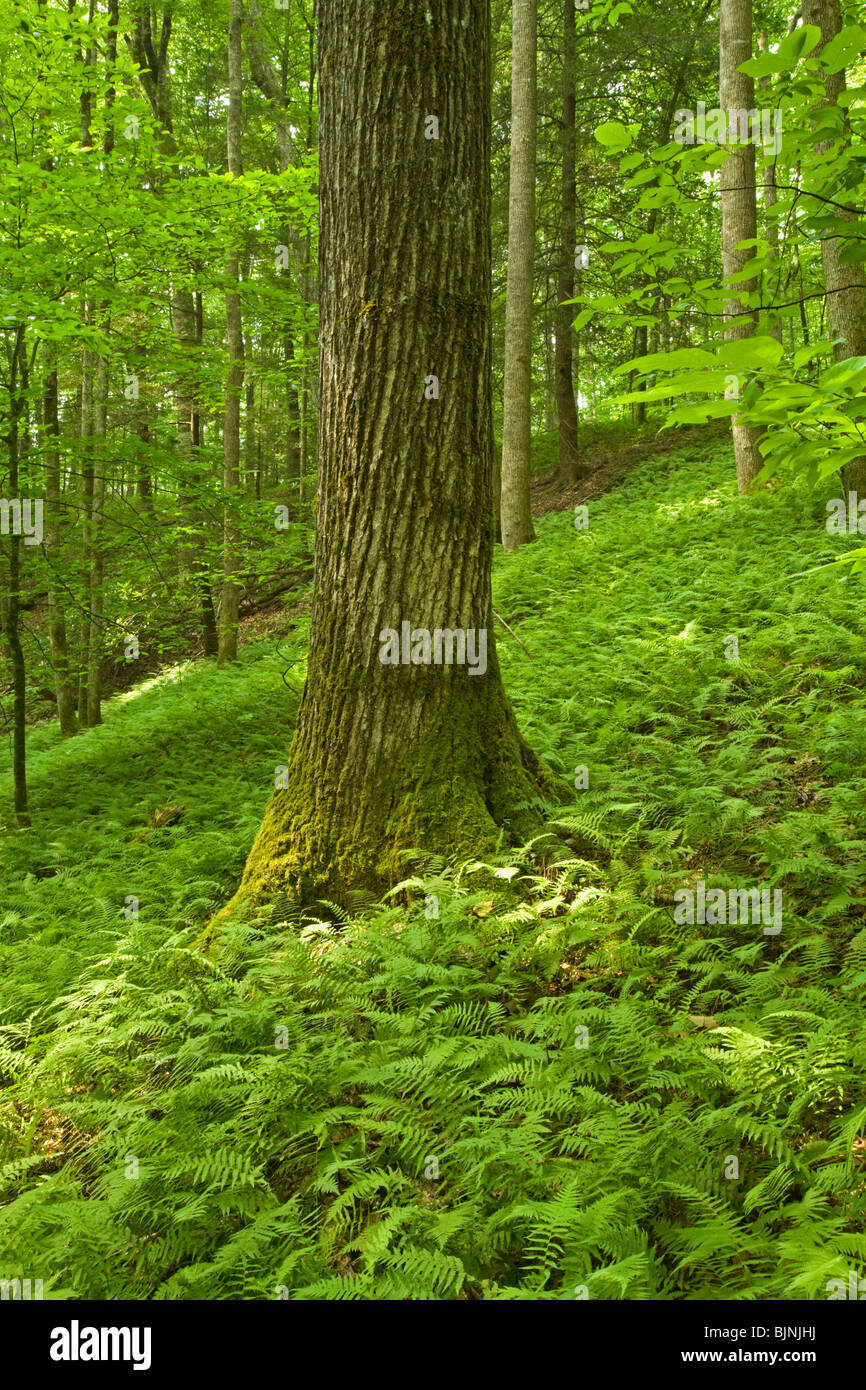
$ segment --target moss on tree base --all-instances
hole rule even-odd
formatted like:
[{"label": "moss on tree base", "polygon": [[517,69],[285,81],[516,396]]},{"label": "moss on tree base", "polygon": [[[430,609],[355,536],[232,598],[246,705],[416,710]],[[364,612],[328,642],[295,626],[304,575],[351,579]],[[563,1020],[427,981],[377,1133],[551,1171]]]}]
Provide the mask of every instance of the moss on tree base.
[{"label": "moss on tree base", "polygon": [[[334,795],[295,740],[287,788],[274,794],[247,861],[243,879],[226,912],[272,905],[278,908],[310,905],[322,900],[350,906],[353,893],[361,889],[379,896],[407,875],[406,851],[468,858],[493,854],[502,841],[520,844],[540,831],[544,819],[537,799],[557,795],[558,781],[521,737],[500,688],[495,717],[488,709],[479,729],[475,719],[459,733],[455,725],[417,749],[386,779],[367,781],[356,798],[342,788]],[[351,809],[351,820],[338,813],[337,800]]]}]

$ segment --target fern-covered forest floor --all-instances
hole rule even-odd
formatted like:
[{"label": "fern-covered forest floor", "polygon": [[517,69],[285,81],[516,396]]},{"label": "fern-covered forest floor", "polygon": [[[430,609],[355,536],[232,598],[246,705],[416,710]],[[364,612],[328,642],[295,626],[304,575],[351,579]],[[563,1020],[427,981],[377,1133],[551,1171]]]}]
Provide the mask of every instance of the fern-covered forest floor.
[{"label": "fern-covered forest floor", "polygon": [[[859,542],[826,534],[824,501],[799,484],[738,499],[728,441],[709,436],[644,460],[612,491],[589,502],[589,529],[576,531],[571,510],[537,520],[538,542],[497,559],[494,606],[523,642],[498,632],[505,683],[530,744],[563,774],[589,783],[552,816],[575,849],[569,861],[544,868],[539,845],[500,853],[501,896],[469,866],[407,861],[408,886],[385,905],[359,902],[356,916],[301,923],[276,908],[267,922],[226,924],[212,944],[204,927],[233,892],[288,743],[302,684],[306,618],[296,605],[279,635],[246,645],[234,670],[190,661],[109,702],[103,726],[64,743],[47,723],[32,730],[29,752],[33,829],[0,828],[0,1275],[43,1278],[45,1298],[222,1299],[826,1299],[826,1285],[866,1259],[866,1149],[857,1138],[866,1117],[866,845],[862,781],[866,750],[866,630],[861,589],[830,572],[804,573]],[[678,924],[673,893],[701,880],[709,887],[782,889],[782,931],[767,936],[758,924]],[[3,753],[0,805],[12,806],[7,750]]]}]

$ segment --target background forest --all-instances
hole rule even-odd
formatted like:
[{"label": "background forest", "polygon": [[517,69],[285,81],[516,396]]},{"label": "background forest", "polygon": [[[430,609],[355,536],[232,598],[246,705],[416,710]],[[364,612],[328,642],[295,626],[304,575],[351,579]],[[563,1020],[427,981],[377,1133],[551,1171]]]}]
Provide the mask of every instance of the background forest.
[{"label": "background forest", "polygon": [[[556,781],[529,809],[544,821],[537,835],[504,834],[483,860],[439,843],[404,846],[384,893],[365,882],[302,902],[288,894],[226,915],[269,802],[284,781],[308,663],[319,461],[333,425],[321,407],[319,50],[312,0],[15,0],[0,9],[0,1281],[35,1280],[44,1299],[825,1300],[866,1272],[866,847],[862,767],[866,756],[866,646],[859,575],[866,552],[866,12],[860,3],[760,0],[492,0],[489,248],[492,269],[493,595],[502,681],[524,737]],[[680,892],[780,891],[781,932],[755,921],[683,920]],[[386,204],[389,185],[370,140],[369,196]]]}]

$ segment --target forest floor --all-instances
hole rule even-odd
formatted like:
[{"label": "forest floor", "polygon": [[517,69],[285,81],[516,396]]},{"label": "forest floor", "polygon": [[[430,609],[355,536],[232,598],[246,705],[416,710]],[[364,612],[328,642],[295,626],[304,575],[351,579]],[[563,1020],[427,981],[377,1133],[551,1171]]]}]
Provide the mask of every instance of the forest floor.
[{"label": "forest floor", "polygon": [[[524,897],[476,888],[471,867],[419,860],[390,904],[360,903],[352,919],[323,907],[321,920],[230,923],[213,951],[200,947],[204,923],[231,897],[287,747],[303,681],[307,618],[302,602],[244,647],[233,670],[188,660],[107,703],[104,725],[61,743],[52,724],[33,728],[28,742],[33,828],[13,831],[7,751],[0,772],[0,1142],[0,1275],[43,1278],[46,1298],[487,1298],[814,1299],[865,1256],[866,1153],[857,1137],[866,1114],[866,861],[861,774],[866,758],[866,646],[860,589],[829,571],[805,574],[858,542],[826,534],[824,502],[799,485],[737,498],[728,442],[710,434],[643,456],[620,485],[589,502],[589,529],[577,532],[570,509],[540,516],[537,543],[496,559],[494,605],[524,643],[498,635],[504,679],[523,731],[538,753],[585,788],[550,817],[594,851],[541,872],[531,850],[504,847],[495,867]],[[782,931],[768,936],[757,923],[678,923],[673,894],[702,880],[709,887],[781,889]]]},{"label": "forest floor", "polygon": [[672,448],[687,449],[694,445],[700,449],[708,437],[725,438],[730,427],[727,420],[721,420],[709,426],[680,428],[674,441],[668,432],[659,432],[656,422],[630,431],[624,424],[610,423],[583,428],[580,449],[580,464],[586,475],[573,484],[562,484],[557,463],[547,466],[552,452],[550,435],[540,442],[531,485],[531,502],[533,519],[554,511],[564,511],[601,495],[622,482],[639,465],[654,457],[665,456]]}]

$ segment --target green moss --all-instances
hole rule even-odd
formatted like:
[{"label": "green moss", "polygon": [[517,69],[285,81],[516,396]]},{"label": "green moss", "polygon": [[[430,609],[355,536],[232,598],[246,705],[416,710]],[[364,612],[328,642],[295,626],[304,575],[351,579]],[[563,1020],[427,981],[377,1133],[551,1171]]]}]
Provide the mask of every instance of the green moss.
[{"label": "green moss", "polygon": [[289,776],[290,786],[274,794],[247,862],[243,880],[228,910],[269,905],[306,906],[323,899],[346,905],[355,889],[381,894],[406,875],[405,853],[412,850],[461,858],[483,857],[496,851],[504,833],[511,842],[523,841],[540,832],[543,822],[536,800],[554,789],[554,779],[519,734],[494,666],[488,686],[458,696],[449,704],[449,724],[412,750],[395,772],[388,805],[365,804],[361,793],[362,814],[346,820],[324,800],[311,760],[295,751]]}]

